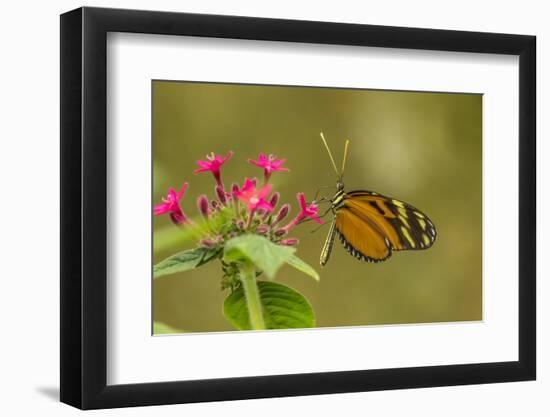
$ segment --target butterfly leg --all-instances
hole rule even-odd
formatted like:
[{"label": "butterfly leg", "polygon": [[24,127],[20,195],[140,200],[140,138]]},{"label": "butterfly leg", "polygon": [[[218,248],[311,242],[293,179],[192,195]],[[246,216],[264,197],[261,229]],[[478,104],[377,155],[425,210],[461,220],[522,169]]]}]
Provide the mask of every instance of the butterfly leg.
[{"label": "butterfly leg", "polygon": [[317,227],[314,229],[310,231],[310,233],[314,233],[321,229],[321,228],[327,224],[328,223],[323,223],[321,224]]},{"label": "butterfly leg", "polygon": [[[331,210],[332,212],[332,207],[329,207],[323,214],[319,216],[320,219],[324,218]],[[307,218],[298,222],[298,224],[302,224],[307,222],[311,222],[312,220],[311,218]],[[316,231],[326,223],[323,223],[317,228],[312,231],[312,233]]]},{"label": "butterfly leg", "polygon": [[[332,212],[332,207],[329,207],[323,214],[319,216],[320,219],[324,218],[331,210]],[[327,224],[326,222],[321,224],[320,225],[311,231],[310,232],[310,233],[314,233]],[[309,218],[301,221],[297,224],[307,223],[305,222],[309,222],[312,220]]]}]

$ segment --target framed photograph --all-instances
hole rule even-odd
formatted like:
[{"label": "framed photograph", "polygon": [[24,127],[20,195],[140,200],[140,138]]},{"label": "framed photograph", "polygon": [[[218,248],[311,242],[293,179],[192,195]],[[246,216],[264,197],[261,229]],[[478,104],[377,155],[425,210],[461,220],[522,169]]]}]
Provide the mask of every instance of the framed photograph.
[{"label": "framed photograph", "polygon": [[535,144],[535,37],[531,36],[226,16],[93,8],[84,7],[61,15],[61,401],[85,409],[534,380],[536,375],[535,256],[536,239]]}]

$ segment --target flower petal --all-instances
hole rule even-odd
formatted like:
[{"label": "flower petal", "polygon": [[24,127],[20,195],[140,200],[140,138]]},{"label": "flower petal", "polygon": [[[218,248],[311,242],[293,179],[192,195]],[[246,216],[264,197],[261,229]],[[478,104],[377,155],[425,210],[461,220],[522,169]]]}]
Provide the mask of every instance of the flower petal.
[{"label": "flower petal", "polygon": [[171,201],[175,200],[177,196],[177,194],[174,188],[170,187],[168,191],[168,193],[167,198]]},{"label": "flower petal", "polygon": [[162,203],[155,206],[154,207],[154,215],[161,215],[166,213],[170,211],[170,205],[166,203]]},{"label": "flower petal", "polygon": [[268,184],[263,187],[263,188],[259,190],[257,194],[258,198],[263,199],[268,196],[271,192],[272,188],[271,184]]},{"label": "flower petal", "polygon": [[297,199],[300,205],[302,212],[305,212],[307,209],[307,207],[304,194],[302,193],[297,193]]},{"label": "flower petal", "polygon": [[260,201],[256,204],[256,208],[261,208],[269,212],[270,212],[273,210],[273,206],[268,202],[262,199],[260,199]]},{"label": "flower petal", "polygon": [[317,215],[311,214],[309,217],[316,222],[320,224],[324,224],[324,221],[319,217]]},{"label": "flower petal", "polygon": [[220,162],[223,163],[229,159],[233,156],[233,151],[229,151],[226,156],[222,159],[221,160]]},{"label": "flower petal", "polygon": [[177,201],[181,200],[181,199],[184,195],[188,186],[188,184],[189,183],[185,182],[182,187],[180,191],[177,195],[177,197],[176,195]]},{"label": "flower petal", "polygon": [[197,159],[196,163],[203,168],[208,169],[211,167],[212,163],[213,162],[198,160]]},{"label": "flower petal", "polygon": [[263,168],[264,166],[264,164],[258,161],[252,160],[253,159],[248,159],[248,162],[259,167]]},{"label": "flower petal", "polygon": [[271,164],[274,168],[278,168],[283,164],[285,163],[286,159],[278,159],[280,160],[275,160],[271,162]]},{"label": "flower petal", "polygon": [[247,192],[255,188],[255,185],[253,181],[247,178],[246,178],[242,188],[241,191],[242,192]]}]

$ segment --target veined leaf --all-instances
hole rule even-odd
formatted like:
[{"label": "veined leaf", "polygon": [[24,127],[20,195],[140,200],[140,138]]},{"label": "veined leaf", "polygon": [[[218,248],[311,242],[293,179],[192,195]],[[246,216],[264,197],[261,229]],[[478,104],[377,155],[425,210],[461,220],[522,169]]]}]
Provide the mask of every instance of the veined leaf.
[{"label": "veined leaf", "polygon": [[316,270],[297,256],[293,254],[286,262],[291,266],[315,279],[316,281],[320,281],[320,277]]},{"label": "veined leaf", "polygon": [[[313,310],[306,298],[294,289],[278,283],[262,281],[257,282],[263,309],[263,314],[267,330],[268,329],[310,328],[315,326],[315,318]],[[223,311],[224,315],[229,322],[239,330],[251,330],[244,289],[240,287],[225,299],[223,307]]]},{"label": "veined leaf", "polygon": [[295,249],[290,247],[275,244],[264,237],[253,234],[245,234],[226,241],[223,260],[229,262],[252,262],[257,268],[265,273],[269,279],[273,279],[278,269],[293,256]]},{"label": "veined leaf", "polygon": [[153,268],[153,276],[156,278],[166,275],[189,270],[196,268],[216,258],[220,250],[201,247],[199,247],[180,252],[165,259],[157,264]]}]

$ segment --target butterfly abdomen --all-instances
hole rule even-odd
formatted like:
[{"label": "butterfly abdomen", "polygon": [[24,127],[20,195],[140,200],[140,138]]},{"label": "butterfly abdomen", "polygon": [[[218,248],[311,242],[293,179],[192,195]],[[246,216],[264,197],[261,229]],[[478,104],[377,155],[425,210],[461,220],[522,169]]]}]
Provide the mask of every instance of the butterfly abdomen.
[{"label": "butterfly abdomen", "polygon": [[335,225],[335,221],[333,221],[330,227],[329,234],[328,232],[327,238],[321,252],[320,261],[320,265],[323,266],[327,263],[330,257],[333,247],[335,234],[336,230]]}]

